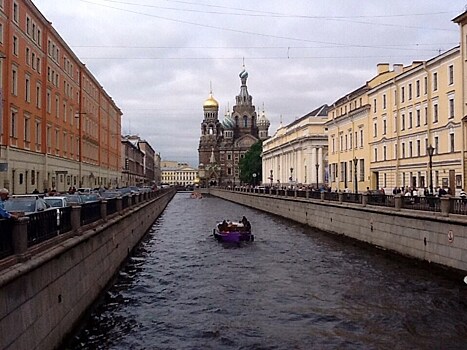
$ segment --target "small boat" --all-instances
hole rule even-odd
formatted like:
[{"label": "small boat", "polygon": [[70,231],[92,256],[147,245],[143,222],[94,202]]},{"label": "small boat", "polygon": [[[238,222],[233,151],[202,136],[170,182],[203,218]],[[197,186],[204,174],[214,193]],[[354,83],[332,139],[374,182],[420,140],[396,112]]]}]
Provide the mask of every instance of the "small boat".
[{"label": "small boat", "polygon": [[247,225],[245,222],[229,221],[224,220],[223,222],[219,222],[213,230],[213,235],[217,240],[221,242],[232,243],[239,243],[243,241],[254,241],[254,236],[251,232],[251,227],[248,221]]}]

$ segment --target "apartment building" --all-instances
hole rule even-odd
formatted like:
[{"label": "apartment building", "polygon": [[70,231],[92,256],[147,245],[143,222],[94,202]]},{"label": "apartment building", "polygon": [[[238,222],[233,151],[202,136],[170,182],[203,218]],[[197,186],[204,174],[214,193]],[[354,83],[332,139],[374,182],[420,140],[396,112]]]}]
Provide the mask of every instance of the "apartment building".
[{"label": "apartment building", "polygon": [[[461,121],[462,117],[462,83],[460,51],[457,47],[424,62],[415,62],[391,80],[372,89],[369,93],[371,107],[368,121],[369,133],[369,157],[371,164],[370,185],[373,189],[382,187],[390,190],[395,187],[430,188],[444,187],[454,193],[463,186]],[[430,169],[430,146],[433,150]]]},{"label": "apartment building", "polygon": [[192,167],[186,163],[182,163],[175,161],[161,161],[161,183],[175,186],[177,185],[181,185],[185,186],[189,185],[193,185],[199,180],[198,175],[198,170]]},{"label": "apartment building", "polygon": [[24,0],[0,1],[0,94],[2,103],[0,107],[0,187],[8,187],[12,193],[28,193],[36,189],[54,188],[59,191],[65,191],[71,186],[80,187],[117,186],[120,180],[121,168],[120,147],[121,111],[95,78],[30,0]]}]

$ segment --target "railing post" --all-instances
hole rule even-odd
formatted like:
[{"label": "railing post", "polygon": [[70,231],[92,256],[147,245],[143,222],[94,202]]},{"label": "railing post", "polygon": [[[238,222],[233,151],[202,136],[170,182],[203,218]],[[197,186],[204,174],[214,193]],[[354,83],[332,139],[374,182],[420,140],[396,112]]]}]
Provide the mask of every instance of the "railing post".
[{"label": "railing post", "polygon": [[309,190],[307,187],[306,192],[306,197],[305,195],[306,199],[309,199]]},{"label": "railing post", "polygon": [[341,205],[343,202],[344,193],[343,192],[339,192],[338,195],[338,200]]},{"label": "railing post", "polygon": [[402,198],[401,194],[397,194],[394,196],[395,210],[396,210],[400,211],[402,207]]},{"label": "railing post", "polygon": [[440,198],[440,206],[441,212],[443,216],[448,216],[451,210],[451,197],[449,196],[443,196],[441,197]]},{"label": "railing post", "polygon": [[362,194],[362,206],[365,207],[366,207],[366,206],[368,202],[368,192],[367,194],[366,192]]},{"label": "railing post", "polygon": [[81,206],[72,206],[71,211],[71,221],[72,231],[75,235],[78,234],[79,234],[79,230],[81,226]]},{"label": "railing post", "polygon": [[122,214],[122,206],[123,208],[122,201],[122,197],[117,197],[116,202],[116,211],[120,214]]},{"label": "railing post", "polygon": [[107,220],[107,200],[102,200],[101,202],[100,209],[101,217],[104,221],[105,223]]},{"label": "railing post", "polygon": [[320,193],[320,198],[321,202],[324,202],[325,198],[325,192],[323,191],[321,192]]},{"label": "railing post", "polygon": [[24,261],[29,258],[27,254],[28,244],[27,226],[30,219],[27,217],[21,217],[13,223],[12,234],[12,242],[14,254],[16,254],[20,261]]},{"label": "railing post", "polygon": [[297,195],[297,191],[298,190],[294,189],[294,196],[296,199]]}]

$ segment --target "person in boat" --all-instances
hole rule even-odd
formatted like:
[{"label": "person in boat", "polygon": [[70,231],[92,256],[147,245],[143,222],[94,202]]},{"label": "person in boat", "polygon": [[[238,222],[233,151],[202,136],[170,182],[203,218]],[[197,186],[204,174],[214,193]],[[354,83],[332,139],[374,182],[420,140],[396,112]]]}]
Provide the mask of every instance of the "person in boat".
[{"label": "person in boat", "polygon": [[224,218],[223,222],[218,225],[218,228],[220,232],[222,232],[227,231],[228,227],[228,224],[226,220]]},{"label": "person in boat", "polygon": [[251,229],[251,225],[250,223],[245,216],[243,216],[241,221],[243,225],[246,230],[250,230]]}]

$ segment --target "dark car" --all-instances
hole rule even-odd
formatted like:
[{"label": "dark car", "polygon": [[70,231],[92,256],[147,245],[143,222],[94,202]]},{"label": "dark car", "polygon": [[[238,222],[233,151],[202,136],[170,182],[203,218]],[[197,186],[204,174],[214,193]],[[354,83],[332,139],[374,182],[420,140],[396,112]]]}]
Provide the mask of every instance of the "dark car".
[{"label": "dark car", "polygon": [[4,207],[6,211],[16,213],[21,213],[26,215],[29,214],[43,211],[48,209],[52,207],[44,200],[44,199],[37,195],[14,195],[4,202]]}]

